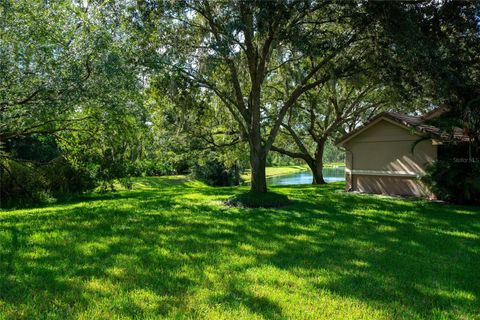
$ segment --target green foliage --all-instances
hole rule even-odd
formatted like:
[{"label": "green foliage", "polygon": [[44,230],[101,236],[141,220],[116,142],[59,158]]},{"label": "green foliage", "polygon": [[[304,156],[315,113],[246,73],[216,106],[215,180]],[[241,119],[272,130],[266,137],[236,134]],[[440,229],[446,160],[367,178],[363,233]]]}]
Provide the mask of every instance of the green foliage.
[{"label": "green foliage", "polygon": [[324,149],[323,160],[324,163],[345,163],[345,151],[341,150],[337,147],[335,145],[331,140],[328,140],[325,145]]},{"label": "green foliage", "polygon": [[229,166],[215,158],[211,158],[207,160],[200,163],[195,164],[192,169],[192,176],[197,179],[203,181],[209,185],[214,186],[235,186],[241,184],[240,169],[237,163]]},{"label": "green foliage", "polygon": [[[364,5],[345,2],[324,2],[318,3],[306,1],[280,2],[273,1],[196,3],[192,2],[166,2],[153,0],[148,2],[142,2],[139,7],[141,23],[145,31],[145,47],[157,52],[156,59],[162,61],[153,70],[163,75],[168,74],[169,85],[173,82],[193,84],[184,86],[186,90],[176,90],[186,106],[194,104],[190,101],[200,101],[215,106],[207,109],[216,111],[207,123],[214,126],[205,126],[207,135],[199,135],[213,145],[230,145],[240,141],[248,143],[249,158],[253,171],[262,172],[269,152],[287,113],[302,95],[327,82],[333,62],[338,62],[338,74],[355,67],[357,62],[370,53],[368,32],[375,28],[374,20],[365,15]],[[254,191],[266,192],[265,178],[255,174],[251,186]],[[193,94],[198,100],[183,98],[184,93]]]},{"label": "green foliage", "polygon": [[480,216],[477,208],[347,193],[342,192],[343,185],[271,187],[272,191],[286,195],[294,201],[289,206],[269,209],[227,208],[220,202],[248,188],[214,188],[179,177],[135,178],[133,190],[106,194],[92,194],[76,200],[32,209],[0,211],[0,318],[59,319],[158,319],[316,319],[476,319],[480,303],[476,298],[480,288],[480,279],[476,276],[480,262]]},{"label": "green foliage", "polygon": [[150,160],[143,160],[139,161],[132,174],[134,176],[143,176],[141,175],[150,176],[155,176],[172,175],[178,173],[183,173],[179,172],[175,169],[175,165],[168,161]]},{"label": "green foliage", "polygon": [[[388,108],[399,97],[411,97],[419,105],[447,102],[453,107],[447,127],[456,126],[466,130],[479,147],[479,77],[478,4],[465,2],[426,3],[326,2],[293,1],[267,2],[261,1],[247,2],[143,1],[53,1],[5,0],[0,2],[0,159],[3,171],[1,181],[4,197],[31,193],[52,195],[58,191],[85,190],[96,184],[112,189],[117,178],[127,184],[131,176],[185,173],[202,168],[204,176],[222,177],[223,168],[246,167],[250,161],[261,169],[266,161],[273,165],[299,163],[281,156],[268,154],[274,142],[284,149],[294,145],[284,130],[285,121],[295,128],[308,153],[321,155],[325,139],[321,139],[317,149],[307,133],[340,134],[365,121],[375,110],[366,107],[388,100]],[[342,158],[327,138],[323,158],[327,161],[338,161]],[[236,173],[229,173],[214,183],[227,184],[236,183]],[[251,185],[259,191],[265,191],[263,179]],[[348,124],[338,124],[337,116],[348,118]],[[215,152],[214,161],[208,164],[210,152]],[[318,113],[313,118],[308,106]],[[333,108],[342,113],[335,117]]]},{"label": "green foliage", "polygon": [[[149,120],[152,137],[150,146],[146,156],[151,161],[172,164],[175,174],[193,172],[200,178],[209,180],[215,183],[212,179],[206,177],[213,173],[206,173],[215,166],[223,166],[228,171],[244,162],[244,147],[240,142],[237,127],[231,116],[221,111],[222,107],[216,98],[201,89],[199,84],[175,72],[165,72],[154,76],[151,81],[145,93],[146,105],[150,116]],[[217,182],[224,185],[238,184],[238,179],[232,177],[232,181]]]},{"label": "green foliage", "polygon": [[303,163],[301,160],[295,159],[288,156],[273,152],[274,153],[269,153],[267,156],[267,162],[266,160],[267,167],[276,166],[286,166],[297,165]]},{"label": "green foliage", "polygon": [[111,8],[92,3],[77,4],[70,1],[20,1],[2,1],[0,37],[0,62],[2,69],[0,76],[0,118],[2,122],[0,129],[0,137],[4,140],[14,137],[41,134],[47,135],[73,130],[80,130],[79,122],[95,117],[101,122],[102,111],[111,111],[120,105],[132,103],[140,86],[135,72],[137,65],[132,63],[132,54],[133,38],[126,42],[128,35],[115,25],[119,22],[109,16]]},{"label": "green foliage", "polygon": [[29,136],[25,137],[20,137],[9,139],[2,145],[2,151],[15,159],[20,159],[26,161],[34,161],[38,163],[47,163],[59,157],[60,155],[60,151],[54,138],[50,136]]},{"label": "green foliage", "polygon": [[130,176],[136,161],[142,157],[147,134],[141,96],[142,84],[139,80],[138,54],[134,51],[135,39],[123,25],[121,12],[126,15],[125,6],[119,3],[102,4],[98,2],[46,1],[7,0],[0,3],[0,111],[0,159],[3,171],[0,182],[5,201],[30,194],[31,201],[39,198],[37,194],[54,194],[58,192],[73,192],[89,189],[97,183],[110,184],[113,179]]},{"label": "green foliage", "polygon": [[63,157],[54,138],[47,136],[36,136],[19,137],[10,139],[4,144],[0,158],[0,206],[23,205],[54,200],[57,195],[68,193],[75,193],[90,190],[95,187],[95,177],[84,168],[80,167],[75,167]]},{"label": "green foliage", "polygon": [[[342,54],[340,61],[331,61],[330,78],[323,84],[314,89],[307,92],[302,96],[288,113],[272,150],[299,160],[308,165],[314,177],[314,183],[326,183],[321,174],[324,162],[339,162],[345,160],[345,152],[335,146],[334,141],[357,128],[379,113],[385,110],[395,110],[408,112],[408,107],[402,105],[390,87],[383,85],[374,71],[365,71],[366,68],[375,70],[369,63],[367,57],[357,54],[356,50]],[[290,71],[285,77],[284,81],[288,82],[288,78],[300,71],[296,69]],[[343,64],[351,65],[354,59],[358,60],[345,71],[340,71],[344,68]],[[351,56],[351,60],[343,61],[345,56]],[[362,47],[366,44],[356,44]]]},{"label": "green foliage", "polygon": [[475,158],[470,161],[468,159],[446,160],[438,160],[427,168],[427,174],[422,179],[438,197],[440,199],[455,203],[466,204],[480,204],[480,158]]},{"label": "green foliage", "polygon": [[20,206],[21,207],[43,202],[48,202],[55,201],[56,197],[71,193],[76,193],[91,190],[96,186],[95,179],[84,170],[72,167],[71,164],[62,158],[58,158],[46,164],[38,164],[27,161],[13,161],[4,159],[0,161],[0,176],[1,180],[0,197],[0,207]]},{"label": "green foliage", "polygon": [[453,109],[459,108],[474,99],[479,97],[480,69],[480,57],[478,53],[480,49],[478,15],[480,3],[473,1],[462,2],[456,1],[447,1],[440,4],[434,1],[423,3],[390,2],[386,5],[378,2],[369,2],[366,8],[370,13],[378,18],[378,28],[386,35],[381,42],[376,42],[376,49],[383,58],[375,60],[380,77],[385,83],[389,83],[403,98],[418,107],[423,108],[429,103],[440,104],[446,103]]},{"label": "green foliage", "polygon": [[404,3],[390,3],[387,10],[382,6],[373,4],[369,9],[381,10],[383,13],[380,25],[390,35],[389,42],[396,45],[383,46],[389,59],[381,59],[385,63],[382,74],[397,74],[397,78],[390,78],[397,90],[407,96],[418,96],[423,104],[427,101],[447,106],[450,111],[428,122],[441,129],[443,133],[444,145],[457,151],[461,149],[452,144],[462,133],[470,141],[462,143],[470,149],[470,153],[462,152],[455,152],[443,157],[429,168],[427,176],[423,179],[440,198],[448,201],[464,203],[479,202],[480,184],[479,158],[480,150],[480,56],[480,27],[478,18],[479,2],[466,2],[448,1],[438,5],[408,5]]}]

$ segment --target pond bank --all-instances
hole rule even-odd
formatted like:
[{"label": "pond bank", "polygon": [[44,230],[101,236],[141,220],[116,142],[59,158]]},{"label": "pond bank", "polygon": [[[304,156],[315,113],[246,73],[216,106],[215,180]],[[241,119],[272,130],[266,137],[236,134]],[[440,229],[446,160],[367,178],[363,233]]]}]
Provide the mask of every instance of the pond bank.
[{"label": "pond bank", "polygon": [[[287,185],[308,184],[312,184],[313,176],[310,170],[302,171],[289,174],[283,175],[274,176],[267,178],[267,185]],[[340,182],[345,181],[345,167],[327,167],[323,169],[323,176],[324,180],[328,183],[333,182]]]},{"label": "pond bank", "polygon": [[[266,177],[269,178],[276,176],[286,175],[300,172],[304,171],[308,171],[309,169],[307,165],[294,165],[293,166],[289,166],[267,167],[266,170]],[[326,163],[323,168],[334,168],[344,166],[344,163],[337,162],[339,163]],[[245,181],[250,181],[250,171],[248,168],[240,177]]]}]

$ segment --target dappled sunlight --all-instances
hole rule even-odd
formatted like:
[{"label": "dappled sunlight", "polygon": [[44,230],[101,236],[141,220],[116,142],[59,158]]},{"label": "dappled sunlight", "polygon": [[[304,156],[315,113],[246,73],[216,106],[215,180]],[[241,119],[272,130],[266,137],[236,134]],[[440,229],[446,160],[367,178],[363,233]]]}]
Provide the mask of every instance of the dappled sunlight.
[{"label": "dappled sunlight", "polygon": [[477,208],[459,207],[415,200],[342,193],[342,183],[322,186],[289,186],[272,188],[275,192],[287,194],[295,203],[281,208],[268,209],[226,208],[219,200],[243,191],[242,188],[215,188],[187,181],[187,187],[169,179],[153,178],[155,184],[105,195],[88,195],[87,200],[34,209],[0,212],[0,305],[6,317],[37,317],[47,311],[60,317],[173,317],[187,313],[200,317],[275,318],[316,318],[471,317],[480,309],[480,282],[468,276],[475,274],[480,263],[480,218]]}]

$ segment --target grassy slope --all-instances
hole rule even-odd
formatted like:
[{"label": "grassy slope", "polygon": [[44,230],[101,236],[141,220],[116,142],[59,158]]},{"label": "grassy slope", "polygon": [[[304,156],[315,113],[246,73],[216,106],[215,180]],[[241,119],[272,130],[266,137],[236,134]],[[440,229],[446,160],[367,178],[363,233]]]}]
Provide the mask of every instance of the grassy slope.
[{"label": "grassy slope", "polygon": [[[280,175],[284,175],[298,172],[308,170],[308,167],[303,165],[298,165],[294,166],[287,166],[271,167],[267,167],[266,170],[266,174],[267,178],[270,177]],[[244,181],[249,181],[250,179],[250,170],[245,170],[247,171],[243,174],[241,176]]]},{"label": "grassy slope", "polygon": [[341,167],[345,166],[345,163],[343,162],[333,162],[331,163],[326,163],[324,164],[324,168],[332,168]]},{"label": "grassy slope", "polygon": [[[266,174],[267,178],[270,177],[274,176],[285,175],[295,173],[297,172],[309,170],[308,166],[306,165],[293,165],[291,166],[266,167]],[[324,168],[333,168],[341,166],[344,166],[345,164],[341,162],[335,162],[333,163],[328,163],[324,164]],[[250,179],[250,173],[248,169],[244,174],[240,175],[244,181],[249,181]]]},{"label": "grassy slope", "polygon": [[245,319],[275,318],[328,319],[480,318],[480,213],[480,209],[380,197],[341,193],[342,185],[275,187],[275,191],[288,194],[296,203],[287,207],[275,209],[243,209],[222,207],[219,201],[246,188],[211,188],[194,181],[185,182],[178,178],[139,179],[134,190],[104,195],[92,195],[83,201],[60,204],[42,208],[0,212],[0,318],[58,318],[109,319],[115,317]]}]

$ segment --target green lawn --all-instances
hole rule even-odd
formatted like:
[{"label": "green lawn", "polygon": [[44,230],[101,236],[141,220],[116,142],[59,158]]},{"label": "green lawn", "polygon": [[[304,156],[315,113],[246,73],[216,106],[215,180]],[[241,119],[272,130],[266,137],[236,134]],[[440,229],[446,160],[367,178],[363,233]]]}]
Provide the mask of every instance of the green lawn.
[{"label": "green lawn", "polygon": [[343,162],[333,162],[331,163],[326,163],[324,164],[324,168],[332,168],[341,167],[345,166],[345,163]]},{"label": "green lawn", "polygon": [[225,208],[220,201],[247,188],[212,188],[195,181],[186,181],[181,177],[138,179],[133,190],[102,195],[92,194],[84,199],[35,209],[0,211],[0,318],[58,319],[167,318],[254,319],[480,319],[480,208],[453,206],[425,202],[342,193],[342,183],[316,187],[311,185],[273,188],[276,192],[288,194],[295,203],[284,208],[268,209]]},{"label": "green lawn", "polygon": [[[273,176],[290,174],[302,171],[304,171],[308,170],[308,166],[304,165],[296,165],[294,166],[289,166],[267,167],[266,170],[266,174],[267,178]],[[241,176],[243,180],[248,182],[250,179],[250,170],[245,170],[247,171],[243,174]]]}]

